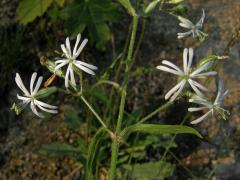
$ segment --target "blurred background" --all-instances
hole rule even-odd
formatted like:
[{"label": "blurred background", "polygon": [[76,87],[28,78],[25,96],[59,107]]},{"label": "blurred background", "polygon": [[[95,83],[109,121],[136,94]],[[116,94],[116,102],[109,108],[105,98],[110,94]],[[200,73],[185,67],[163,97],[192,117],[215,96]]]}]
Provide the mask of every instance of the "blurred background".
[{"label": "blurred background", "polygon": [[[29,82],[32,72],[37,72],[46,79],[50,77],[51,73],[41,65],[39,60],[42,55],[53,59],[56,55],[53,51],[60,51],[60,44],[64,42],[67,36],[74,38],[78,32],[90,40],[81,58],[99,67],[99,75],[106,68],[122,49],[131,19],[115,1],[109,0],[91,0],[93,13],[90,17],[91,9],[87,11],[85,1],[81,0],[0,0],[0,98],[0,179],[76,179],[80,177],[76,160],[67,156],[51,157],[32,152],[34,148],[56,141],[74,144],[77,138],[86,136],[86,124],[82,123],[80,129],[72,129],[67,127],[64,122],[66,118],[62,112],[69,111],[80,111],[81,107],[77,104],[72,103],[73,98],[65,97],[59,94],[49,100],[55,105],[60,105],[60,113],[56,116],[41,120],[37,119],[30,111],[26,110],[18,117],[9,109],[16,100],[16,94],[18,90],[14,80],[15,73],[19,72],[23,78],[24,82]],[[182,50],[186,47],[195,47],[195,60],[201,59],[209,53],[230,56],[217,68],[221,76],[230,92],[225,101],[225,108],[232,112],[228,121],[211,118],[194,127],[205,137],[203,141],[188,135],[182,135],[177,137],[172,145],[176,147],[167,153],[161,179],[240,179],[240,83],[240,0],[189,0],[184,3],[184,16],[195,22],[201,17],[203,7],[206,13],[206,18],[204,24],[204,32],[209,33],[206,39],[202,44],[191,38],[178,40],[176,34],[182,31],[176,18],[164,12],[154,11],[152,15],[146,19],[146,26],[141,47],[136,59],[135,67],[154,67],[160,64],[161,60],[165,59],[176,62],[178,66],[182,64]],[[171,86],[174,79],[165,73],[147,71],[139,74],[130,80],[131,85],[129,90],[127,105],[129,112],[142,107],[149,113],[164,102],[164,95]],[[153,138],[147,142],[140,141],[143,147],[141,152],[135,153],[135,159],[133,163],[140,165],[146,163],[148,167],[152,168],[148,162],[157,162],[165,151],[166,145],[156,145],[156,139]],[[180,101],[165,112],[160,114],[152,119],[153,122],[172,124],[180,124],[187,113],[188,104],[184,101]],[[98,179],[106,179],[107,167],[101,163]],[[214,82],[210,90],[213,97],[215,91]],[[63,85],[62,80],[57,80],[54,85]],[[167,144],[170,137],[163,137]],[[140,6],[137,1],[133,1],[133,5]],[[94,81],[89,79],[85,77],[87,82]],[[150,175],[144,179],[152,179]],[[140,172],[142,167],[137,166]]]}]

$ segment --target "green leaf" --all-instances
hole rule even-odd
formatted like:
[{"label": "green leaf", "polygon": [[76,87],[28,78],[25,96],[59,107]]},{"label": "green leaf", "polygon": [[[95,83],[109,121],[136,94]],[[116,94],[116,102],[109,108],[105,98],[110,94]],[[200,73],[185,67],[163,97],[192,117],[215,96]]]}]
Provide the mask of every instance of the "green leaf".
[{"label": "green leaf", "polygon": [[53,1],[54,0],[21,0],[18,6],[17,11],[17,18],[21,24],[25,25],[35,20],[38,16],[42,16],[51,5]]},{"label": "green leaf", "polygon": [[65,1],[66,0],[55,0],[56,3],[61,7],[64,5]]},{"label": "green leaf", "polygon": [[138,164],[134,165],[133,174],[134,177],[138,179],[150,180],[157,179],[162,179],[162,180],[167,178],[168,177],[172,176],[174,171],[174,166],[169,163],[162,161],[158,161],[160,162],[151,162],[142,164]]},{"label": "green leaf", "polygon": [[135,124],[137,125],[133,125],[126,128],[121,132],[121,134],[123,137],[127,137],[130,133],[135,132],[140,132],[154,134],[179,134],[186,133],[193,134],[201,138],[203,137],[194,129],[188,126],[176,125],[165,125],[147,124]]},{"label": "green leaf", "polygon": [[67,29],[70,33],[74,35],[82,31],[87,30],[91,38],[91,42],[95,43],[97,48],[101,50],[105,50],[105,43],[111,39],[111,31],[108,23],[117,21],[121,19],[121,15],[119,11],[119,4],[115,3],[110,0],[93,0],[89,1],[79,0],[72,3],[68,5],[63,9],[61,17],[65,20],[65,25]]},{"label": "green leaf", "polygon": [[127,10],[130,15],[135,16],[136,15],[135,10],[132,6],[129,0],[118,0],[121,5]]},{"label": "green leaf", "polygon": [[46,155],[51,156],[63,156],[67,155],[74,156],[78,155],[79,152],[80,154],[80,150],[70,145],[61,143],[53,143],[51,144],[45,145],[39,148],[37,148],[33,151],[35,152]]},{"label": "green leaf", "polygon": [[64,121],[67,125],[69,128],[74,129],[79,129],[81,125],[80,120],[77,113],[73,112],[65,114]]},{"label": "green leaf", "polygon": [[155,0],[150,3],[149,4],[144,10],[145,13],[147,14],[151,12],[153,10],[154,10],[157,5],[160,1],[161,0]]},{"label": "green leaf", "polygon": [[106,132],[106,129],[104,128],[100,128],[96,133],[94,137],[92,138],[88,149],[87,162],[86,173],[87,179],[94,179],[93,171],[93,167],[97,167],[94,164],[94,159],[95,161],[96,154],[99,148],[99,146],[101,143],[101,142],[103,139]]}]

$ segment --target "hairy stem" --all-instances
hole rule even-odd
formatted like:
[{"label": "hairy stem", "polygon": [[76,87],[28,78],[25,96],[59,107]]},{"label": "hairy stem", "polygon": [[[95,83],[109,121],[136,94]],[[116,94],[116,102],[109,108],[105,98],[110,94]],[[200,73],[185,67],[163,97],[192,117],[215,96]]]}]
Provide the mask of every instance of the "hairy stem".
[{"label": "hairy stem", "polygon": [[[129,45],[127,58],[126,62],[125,75],[122,86],[121,97],[119,111],[117,122],[116,130],[115,132],[115,136],[117,136],[121,130],[124,111],[125,107],[128,81],[129,72],[132,61],[133,51],[135,40],[137,30],[138,20],[138,16],[133,16],[132,31]],[[118,152],[119,145],[118,138],[114,138],[112,144],[111,166],[110,169],[110,180],[114,180],[115,179],[116,171],[116,166],[117,162]]]}]

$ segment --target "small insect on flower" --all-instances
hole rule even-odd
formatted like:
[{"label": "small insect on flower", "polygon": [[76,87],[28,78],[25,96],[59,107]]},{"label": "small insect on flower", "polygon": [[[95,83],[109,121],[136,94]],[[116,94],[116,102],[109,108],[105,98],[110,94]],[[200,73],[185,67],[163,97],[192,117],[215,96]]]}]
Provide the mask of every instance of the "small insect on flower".
[{"label": "small insect on flower", "polygon": [[203,39],[208,35],[200,30],[201,29],[202,29],[203,24],[205,16],[205,12],[203,8],[202,10],[202,16],[199,21],[195,25],[189,20],[180,16],[178,16],[179,21],[180,21],[179,25],[184,28],[189,29],[189,31],[182,33],[178,33],[177,36],[178,34],[178,39],[183,38],[191,34],[193,35],[193,38],[198,37],[202,40]]},{"label": "small insect on flower", "polygon": [[223,103],[224,98],[225,98],[229,91],[227,89],[225,92],[224,87],[222,80],[219,80],[218,83],[218,88],[217,95],[214,101],[214,102],[209,101],[200,97],[196,97],[192,99],[189,100],[189,102],[197,104],[198,104],[202,107],[196,107],[188,108],[188,111],[193,112],[200,111],[206,109],[209,111],[202,116],[195,120],[190,123],[192,124],[196,124],[202,121],[208,117],[212,115],[213,117],[214,113],[221,116],[225,121],[230,113],[226,110],[220,107]]},{"label": "small insect on flower", "polygon": [[186,84],[188,83],[191,87],[199,96],[203,96],[202,92],[199,90],[207,91],[207,88],[200,84],[194,80],[192,79],[204,78],[208,76],[216,75],[218,73],[214,71],[204,72],[202,71],[206,71],[211,65],[211,63],[207,63],[201,66],[197,69],[192,72],[191,73],[191,68],[193,57],[193,50],[194,49],[190,48],[189,49],[185,48],[183,54],[183,70],[182,70],[178,67],[169,61],[165,60],[161,61],[165,66],[159,65],[161,66],[157,66],[157,69],[171,73],[176,75],[180,77],[180,82],[170,90],[169,90],[165,96],[165,99],[169,99],[171,96],[171,101],[175,100],[177,96],[181,93]]},{"label": "small insect on flower", "polygon": [[50,113],[58,113],[57,108],[57,106],[54,106],[43,102],[36,99],[37,94],[42,82],[43,78],[42,76],[39,77],[36,84],[35,89],[34,86],[36,80],[37,74],[38,73],[34,72],[31,77],[30,86],[30,92],[28,91],[24,85],[20,76],[17,72],[15,78],[15,81],[18,87],[22,90],[23,94],[22,96],[21,96],[17,94],[17,98],[22,101],[22,102],[16,105],[15,103],[12,108],[12,110],[13,108],[18,115],[29,103],[31,109],[34,114],[42,118],[44,118],[44,116],[40,113],[37,110],[37,108]]},{"label": "small insect on flower", "polygon": [[63,52],[65,57],[63,58],[58,59],[55,63],[56,64],[55,71],[61,68],[66,65],[68,65],[65,76],[65,87],[68,88],[69,86],[69,79],[73,86],[76,86],[76,82],[74,74],[74,70],[77,69],[79,69],[86,72],[87,73],[93,75],[95,75],[95,72],[93,70],[99,69],[96,66],[89,64],[79,60],[77,60],[77,58],[80,54],[87,43],[89,41],[86,39],[83,40],[79,47],[78,47],[81,37],[80,33],[79,35],[78,33],[77,38],[73,51],[71,49],[69,37],[66,38],[66,43],[61,45],[61,48]]}]

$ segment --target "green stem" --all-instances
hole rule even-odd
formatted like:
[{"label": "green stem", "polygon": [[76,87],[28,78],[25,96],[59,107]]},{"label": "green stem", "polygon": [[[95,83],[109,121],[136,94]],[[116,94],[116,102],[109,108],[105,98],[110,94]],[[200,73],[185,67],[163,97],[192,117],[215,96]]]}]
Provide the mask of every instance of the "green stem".
[{"label": "green stem", "polygon": [[152,112],[148,115],[142,118],[137,124],[140,124],[146,121],[151,118],[158,113],[163,110],[167,108],[174,103],[172,101],[168,101],[168,102],[164,104]]},{"label": "green stem", "polygon": [[99,115],[98,114],[89,103],[83,96],[80,96],[81,100],[85,103],[90,110],[98,120],[104,128],[106,128],[109,133],[112,134],[112,133],[107,126],[103,121]]},{"label": "green stem", "polygon": [[129,46],[127,58],[126,63],[125,76],[124,78],[122,87],[120,104],[118,117],[116,129],[115,134],[116,137],[113,139],[112,146],[111,164],[110,171],[110,180],[114,180],[115,178],[116,172],[116,168],[118,153],[119,144],[117,136],[120,133],[122,125],[123,116],[125,107],[126,97],[126,96],[128,81],[129,70],[131,65],[132,59],[133,51],[135,40],[137,30],[138,20],[138,16],[134,15],[136,16],[133,16],[133,20],[132,31]]}]

